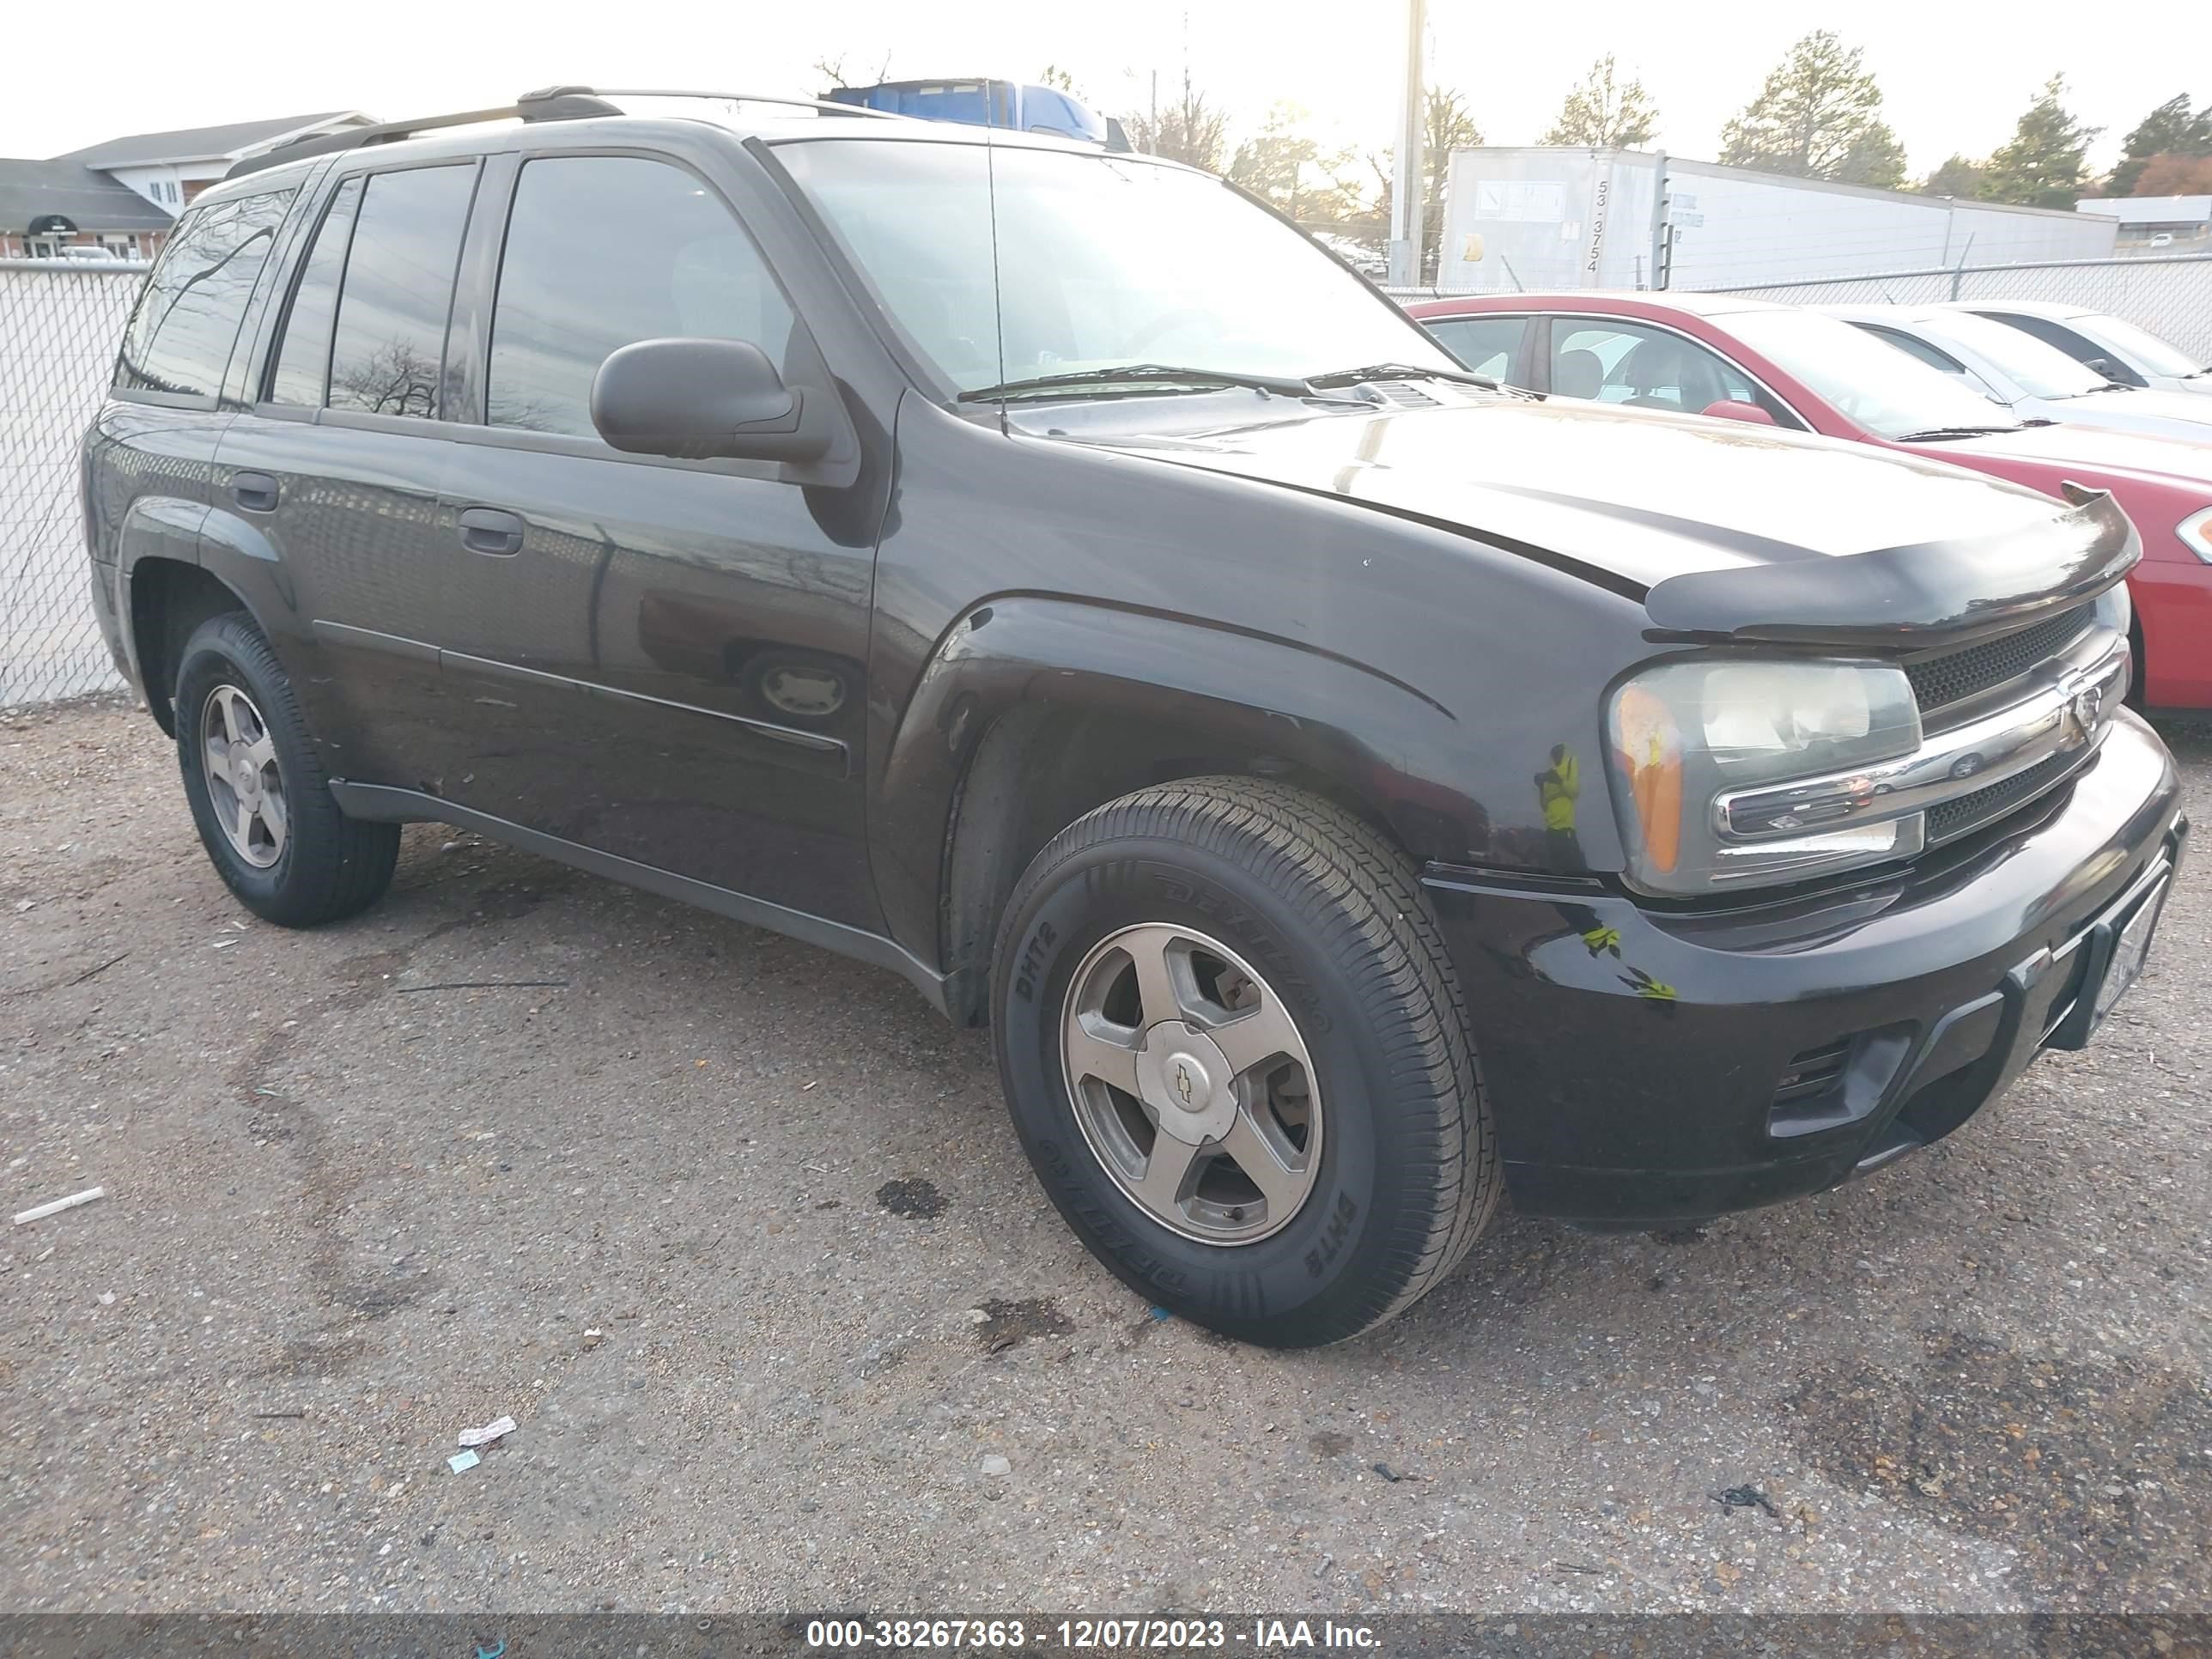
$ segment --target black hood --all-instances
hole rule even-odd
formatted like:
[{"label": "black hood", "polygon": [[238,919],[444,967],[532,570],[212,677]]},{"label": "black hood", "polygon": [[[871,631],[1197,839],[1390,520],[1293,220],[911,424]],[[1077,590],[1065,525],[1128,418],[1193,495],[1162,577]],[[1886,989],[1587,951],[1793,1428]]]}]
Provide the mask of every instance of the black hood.
[{"label": "black hood", "polygon": [[2132,526],[2107,497],[2084,492],[2074,505],[1961,469],[1845,442],[1717,420],[1581,404],[1489,398],[1458,406],[1346,413],[1174,437],[1084,430],[1081,441],[1354,502],[1548,562],[1644,602],[1656,630],[1688,635],[1820,640],[1845,636],[1899,642],[2015,623],[2110,586],[2140,555]]}]

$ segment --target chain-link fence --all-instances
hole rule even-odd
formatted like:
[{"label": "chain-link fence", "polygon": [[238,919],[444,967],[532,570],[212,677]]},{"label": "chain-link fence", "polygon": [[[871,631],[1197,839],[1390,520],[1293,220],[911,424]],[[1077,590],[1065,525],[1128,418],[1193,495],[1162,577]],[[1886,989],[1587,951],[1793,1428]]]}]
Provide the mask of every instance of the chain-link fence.
[{"label": "chain-link fence", "polygon": [[2175,344],[2198,364],[2212,364],[2212,256],[2198,254],[2179,257],[2139,256],[2091,261],[1921,270],[1884,275],[1722,290],[1760,299],[1791,303],[1919,304],[1954,300],[2049,301],[2079,305],[2082,309],[2123,318]]},{"label": "chain-link fence", "polygon": [[0,707],[48,701],[119,685],[91,607],[78,486],[78,446],[109,382],[117,347],[146,266],[118,262],[0,261]]}]

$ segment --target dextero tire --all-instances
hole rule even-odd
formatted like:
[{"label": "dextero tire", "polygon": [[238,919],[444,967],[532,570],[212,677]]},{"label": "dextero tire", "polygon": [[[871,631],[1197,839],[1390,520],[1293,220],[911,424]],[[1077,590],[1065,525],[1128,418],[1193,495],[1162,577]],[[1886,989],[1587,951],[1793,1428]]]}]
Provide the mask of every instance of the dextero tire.
[{"label": "dextero tire", "polygon": [[180,658],[173,704],[178,752],[185,793],[201,839],[216,869],[239,899],[258,917],[286,927],[310,927],[356,914],[382,896],[392,878],[400,839],[398,825],[353,821],[340,811],[313,748],[291,687],[267,641],[244,612],[210,617],[190,636]]},{"label": "dextero tire", "polygon": [[1010,900],[995,950],[992,1013],[1002,1080],[1018,1133],[1047,1193],[1094,1255],[1148,1300],[1236,1338],[1273,1346],[1315,1346],[1350,1338],[1390,1317],[1436,1285],[1462,1258],[1493,1212],[1500,1186],[1492,1127],[1451,965],[1406,860],[1354,816],[1304,792],[1239,777],[1161,785],[1107,804],[1065,830],[1036,857]]}]

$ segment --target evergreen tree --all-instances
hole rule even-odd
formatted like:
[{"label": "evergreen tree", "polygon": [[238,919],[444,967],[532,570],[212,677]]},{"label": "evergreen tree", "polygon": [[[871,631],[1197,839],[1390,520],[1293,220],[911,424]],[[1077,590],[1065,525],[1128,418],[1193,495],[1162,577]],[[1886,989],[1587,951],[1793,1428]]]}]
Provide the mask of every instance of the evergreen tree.
[{"label": "evergreen tree", "polygon": [[1990,157],[1978,191],[1982,199],[2015,204],[2070,210],[2088,183],[2085,165],[2087,146],[2101,129],[2085,126],[2063,106],[2063,76],[2054,75],[2019,119],[2014,137]]},{"label": "evergreen tree", "polygon": [[1903,181],[1905,156],[1901,144],[1881,115],[1882,95],[1873,75],[1863,68],[1860,48],[1845,48],[1835,33],[1821,30],[1805,35],[1766,78],[1758,96],[1723,128],[1722,163],[1796,176],[1893,188]]},{"label": "evergreen tree", "polygon": [[2189,95],[2182,93],[2155,107],[2127,135],[2123,157],[2107,181],[2103,193],[2110,197],[2162,192],[2140,190],[2141,176],[2152,158],[2166,155],[2190,157],[2212,155],[2212,103],[2192,113]]},{"label": "evergreen tree", "polygon": [[1986,164],[1972,161],[1962,155],[1954,154],[1931,173],[1918,187],[1921,192],[1929,195],[1972,199],[1978,197]]}]

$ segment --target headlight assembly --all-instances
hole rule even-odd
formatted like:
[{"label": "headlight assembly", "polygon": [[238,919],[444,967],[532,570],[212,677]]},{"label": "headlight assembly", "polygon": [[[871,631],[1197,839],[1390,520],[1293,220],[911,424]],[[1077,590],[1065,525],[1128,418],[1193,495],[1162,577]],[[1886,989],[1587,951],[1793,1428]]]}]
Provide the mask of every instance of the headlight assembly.
[{"label": "headlight assembly", "polygon": [[2177,527],[2177,535],[2196,556],[2212,564],[2212,507],[2206,507],[2185,519]]},{"label": "headlight assembly", "polygon": [[[1613,795],[1633,884],[1653,894],[1686,896],[1795,880],[1913,855],[1923,846],[1923,817],[1917,812],[1864,823],[1865,802],[1838,801],[1836,775],[1915,753],[1922,739],[1917,706],[1902,669],[1872,662],[1758,662],[1717,659],[1662,663],[1633,676],[1616,691],[1608,714]],[[1794,799],[1787,785],[1819,777],[1829,784],[1818,796]]]}]

